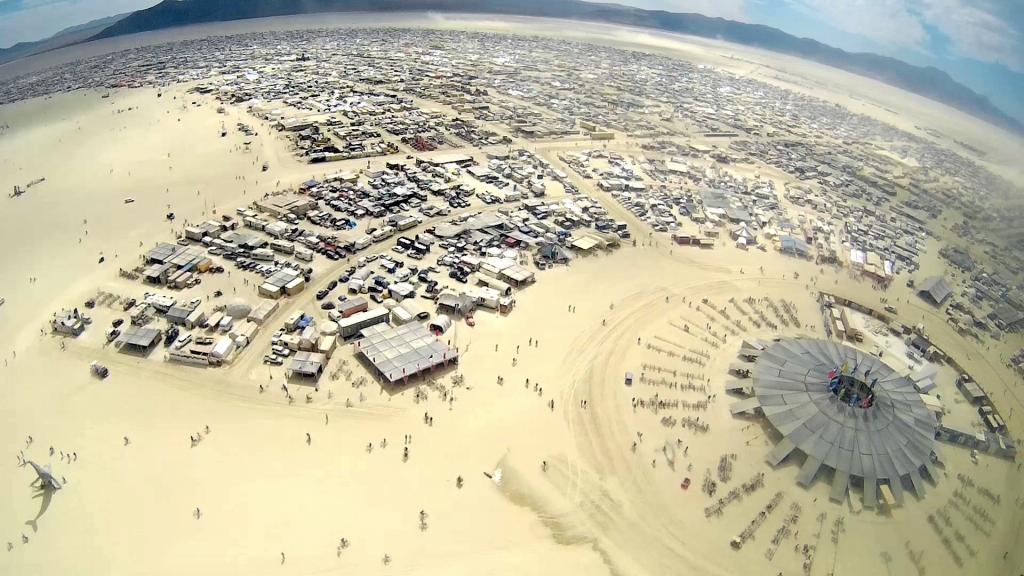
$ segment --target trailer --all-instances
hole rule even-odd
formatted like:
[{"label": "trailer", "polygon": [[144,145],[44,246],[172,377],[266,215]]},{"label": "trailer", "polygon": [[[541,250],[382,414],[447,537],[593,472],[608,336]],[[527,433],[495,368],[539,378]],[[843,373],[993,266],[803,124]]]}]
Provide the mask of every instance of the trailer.
[{"label": "trailer", "polygon": [[389,316],[389,309],[382,307],[356,313],[346,318],[342,318],[338,323],[340,336],[344,339],[348,339],[354,337],[363,329],[387,321]]}]

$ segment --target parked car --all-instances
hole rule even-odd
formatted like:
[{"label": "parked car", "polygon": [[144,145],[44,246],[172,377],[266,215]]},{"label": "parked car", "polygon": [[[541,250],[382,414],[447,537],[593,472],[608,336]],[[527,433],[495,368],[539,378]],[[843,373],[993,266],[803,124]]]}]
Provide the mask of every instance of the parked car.
[{"label": "parked car", "polygon": [[101,379],[105,379],[109,375],[109,371],[107,367],[97,361],[92,361],[90,364],[90,372]]}]

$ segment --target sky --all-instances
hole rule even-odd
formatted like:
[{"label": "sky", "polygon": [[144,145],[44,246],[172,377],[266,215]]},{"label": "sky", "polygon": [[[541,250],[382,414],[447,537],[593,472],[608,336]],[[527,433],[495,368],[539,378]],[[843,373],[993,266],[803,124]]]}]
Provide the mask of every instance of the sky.
[{"label": "sky", "polygon": [[[638,7],[679,12],[692,12],[775,27],[794,35],[811,38],[845,50],[871,52],[898,58],[916,65],[931,66],[944,70],[954,78],[989,98],[1003,110],[1024,122],[1024,0],[605,0]],[[151,6],[158,0],[0,0],[0,49],[18,42],[42,39],[63,29],[95,19]]]}]

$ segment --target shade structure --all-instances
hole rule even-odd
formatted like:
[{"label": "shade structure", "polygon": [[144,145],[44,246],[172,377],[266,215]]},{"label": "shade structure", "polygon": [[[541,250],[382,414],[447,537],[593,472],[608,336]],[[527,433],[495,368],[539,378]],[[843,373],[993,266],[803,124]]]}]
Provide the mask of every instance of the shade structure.
[{"label": "shade structure", "polygon": [[118,343],[121,345],[122,349],[127,349],[135,351],[147,351],[158,343],[163,333],[159,329],[146,327],[135,326],[131,326],[124,331],[118,339]]},{"label": "shade structure", "polygon": [[[782,339],[765,350],[755,364],[753,372],[753,394],[766,418],[783,438],[767,458],[771,464],[779,464],[791,451],[798,450],[806,456],[797,481],[809,486],[822,466],[834,469],[832,499],[839,500],[845,498],[849,477],[863,479],[865,505],[872,507],[877,503],[877,489],[880,482],[889,485],[901,498],[903,481],[921,496],[920,470],[930,468],[936,423],[910,378],[900,374],[875,356],[851,347],[820,339]],[[840,373],[862,392],[869,389],[875,394],[874,403],[869,407],[843,400],[829,387],[830,380]]]},{"label": "shade structure", "polygon": [[458,360],[459,352],[441,341],[421,324],[415,322],[392,328],[380,324],[362,330],[363,339],[356,344],[358,352],[366,358],[383,378],[392,383]]}]

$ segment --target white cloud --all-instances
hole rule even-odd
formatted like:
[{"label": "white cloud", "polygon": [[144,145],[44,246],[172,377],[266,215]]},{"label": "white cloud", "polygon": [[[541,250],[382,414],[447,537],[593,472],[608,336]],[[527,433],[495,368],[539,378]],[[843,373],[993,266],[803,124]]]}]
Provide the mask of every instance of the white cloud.
[{"label": "white cloud", "polygon": [[907,2],[899,0],[789,0],[794,6],[824,21],[833,28],[844,32],[863,37],[882,45],[922,50],[928,39],[928,33],[917,18],[908,8]]},{"label": "white cloud", "polygon": [[987,62],[1000,63],[1017,72],[1024,72],[1024,32],[1020,29],[1024,22],[1014,20],[1014,15],[1000,13],[1003,6],[987,1],[943,0],[923,0],[921,11],[923,18],[948,38],[954,53],[960,56]]},{"label": "white cloud", "polygon": [[953,55],[985,62],[1000,63],[1015,71],[1024,72],[1024,1],[1003,2],[996,0],[787,0],[791,5],[841,31],[866,38],[884,46],[927,51],[932,48],[934,29],[948,39]]}]

